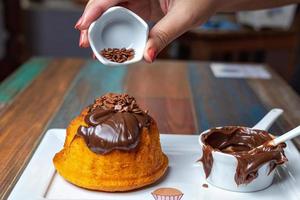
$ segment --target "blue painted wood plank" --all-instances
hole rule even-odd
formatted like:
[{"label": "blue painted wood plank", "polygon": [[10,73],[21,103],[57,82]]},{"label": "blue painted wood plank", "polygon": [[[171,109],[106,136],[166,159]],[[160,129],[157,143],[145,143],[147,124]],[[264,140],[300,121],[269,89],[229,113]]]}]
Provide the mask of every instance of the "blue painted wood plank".
[{"label": "blue painted wood plank", "polygon": [[20,67],[19,69],[6,79],[0,84],[0,103],[5,104],[11,101],[18,93],[26,88],[48,65],[49,61],[49,59],[45,58],[32,58],[27,62]]},{"label": "blue painted wood plank", "polygon": [[248,84],[246,80],[240,79],[219,78],[215,78],[208,65],[204,66],[197,63],[190,63],[188,67],[188,73],[198,122],[199,130],[202,131],[212,127],[230,125],[241,125],[251,127],[257,123],[268,111],[268,108],[262,103]]},{"label": "blue painted wood plank", "polygon": [[66,95],[63,103],[60,109],[49,126],[51,128],[66,128],[69,123],[73,118],[79,114],[82,109],[93,102],[95,98],[104,94],[108,92],[114,92],[118,93],[123,92],[124,78],[127,72],[127,67],[115,66],[117,67],[109,67],[101,64],[97,61],[88,61],[86,65],[82,69],[74,80],[71,86],[69,91]]}]

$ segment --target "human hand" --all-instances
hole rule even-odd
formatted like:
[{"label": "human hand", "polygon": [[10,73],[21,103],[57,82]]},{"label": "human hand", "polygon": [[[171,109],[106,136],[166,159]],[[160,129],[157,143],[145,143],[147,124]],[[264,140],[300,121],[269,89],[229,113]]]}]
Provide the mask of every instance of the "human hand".
[{"label": "human hand", "polygon": [[156,0],[90,0],[87,4],[84,12],[74,27],[81,31],[79,43],[79,46],[85,48],[89,46],[87,31],[91,23],[97,19],[104,12],[110,7],[118,5],[128,8],[146,20],[158,21],[150,31],[144,54],[144,59],[148,62],[153,62],[160,51],[164,48],[172,41],[188,30],[206,21],[209,17],[215,13],[216,9],[215,4],[215,0]]}]

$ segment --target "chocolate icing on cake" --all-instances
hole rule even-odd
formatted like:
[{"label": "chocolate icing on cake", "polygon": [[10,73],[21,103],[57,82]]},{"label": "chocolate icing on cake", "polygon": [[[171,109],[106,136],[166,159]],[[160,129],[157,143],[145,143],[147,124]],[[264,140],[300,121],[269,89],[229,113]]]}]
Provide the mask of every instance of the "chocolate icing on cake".
[{"label": "chocolate icing on cake", "polygon": [[206,178],[209,176],[213,165],[213,160],[212,151],[217,151],[232,155],[237,159],[238,163],[236,170],[235,179],[236,185],[244,184],[248,184],[258,176],[258,171],[261,166],[269,162],[269,175],[274,170],[276,166],[282,164],[287,161],[283,150],[287,145],[284,143],[274,146],[269,143],[273,138],[268,132],[260,130],[255,130],[245,127],[229,126],[227,127],[211,129],[206,133],[202,135],[201,139],[204,145],[203,148],[203,155],[200,160],[203,164]]},{"label": "chocolate icing on cake", "polygon": [[88,109],[88,112],[84,119],[88,126],[80,126],[77,131],[77,134],[83,137],[87,145],[90,149],[92,151],[99,154],[106,154],[116,149],[126,151],[128,151],[136,149],[139,143],[141,134],[143,128],[149,128],[151,123],[152,119],[147,113],[147,112],[140,109],[133,97],[126,94],[117,94],[109,93],[95,100],[94,104],[90,105]]}]

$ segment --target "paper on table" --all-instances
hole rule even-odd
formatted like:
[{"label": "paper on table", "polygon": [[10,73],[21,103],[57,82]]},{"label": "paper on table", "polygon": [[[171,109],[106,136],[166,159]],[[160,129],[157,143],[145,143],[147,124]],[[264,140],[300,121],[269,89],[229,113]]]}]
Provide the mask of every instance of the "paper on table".
[{"label": "paper on table", "polygon": [[265,79],[269,79],[271,78],[271,74],[265,69],[264,65],[252,64],[234,64],[216,63],[212,63],[210,66],[213,73],[215,77],[222,78],[254,78]]}]

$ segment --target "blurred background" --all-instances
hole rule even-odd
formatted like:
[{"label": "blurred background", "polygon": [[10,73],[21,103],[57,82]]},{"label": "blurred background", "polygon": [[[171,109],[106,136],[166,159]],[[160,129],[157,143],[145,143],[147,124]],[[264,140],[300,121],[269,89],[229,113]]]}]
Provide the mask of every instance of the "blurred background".
[{"label": "blurred background", "polygon": [[[200,27],[190,31],[179,38],[167,47],[159,56],[159,58],[168,59],[210,61],[260,63],[264,63],[268,65],[276,71],[300,94],[300,10],[296,4],[284,7],[267,10],[233,13],[221,13],[213,17],[206,23]],[[78,47],[79,32],[74,30],[74,25],[82,13],[86,0],[0,0],[0,82],[15,70],[30,57],[36,56],[59,57],[91,57],[91,49],[82,49]]]}]

